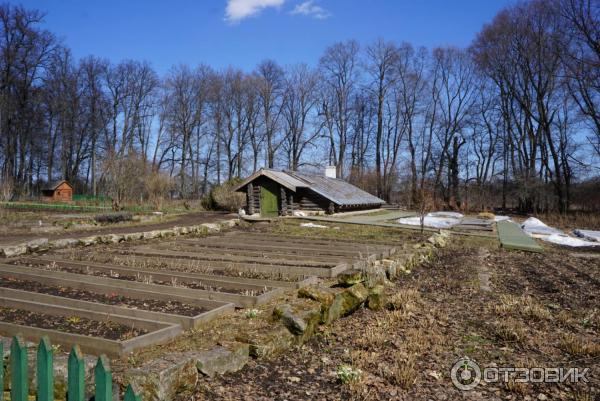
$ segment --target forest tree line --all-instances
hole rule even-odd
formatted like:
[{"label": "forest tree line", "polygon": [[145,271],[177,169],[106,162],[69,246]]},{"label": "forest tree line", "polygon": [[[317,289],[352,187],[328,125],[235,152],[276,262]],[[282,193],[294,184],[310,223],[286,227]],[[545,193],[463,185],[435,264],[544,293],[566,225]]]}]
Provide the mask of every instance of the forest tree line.
[{"label": "forest tree line", "polygon": [[44,27],[42,12],[5,4],[0,7],[0,196],[7,198],[34,196],[45,183],[58,179],[70,180],[81,193],[108,195],[119,201],[139,199],[164,188],[186,199],[203,197],[212,186],[250,174],[260,168],[321,170],[324,165],[336,165],[339,176],[389,201],[402,201],[412,207],[429,203],[453,209],[515,207],[522,211],[551,210],[564,212],[578,202],[573,188],[586,185],[598,189],[600,150],[600,0],[535,0],[508,7],[482,28],[469,48],[441,47],[432,50],[382,39],[364,45],[350,39],[327,47],[316,66],[303,64],[284,66],[267,59],[250,72],[231,67],[220,71],[208,66],[177,65],[161,78],[147,62],[130,60],[114,63],[92,56],[76,60],[68,48]]}]

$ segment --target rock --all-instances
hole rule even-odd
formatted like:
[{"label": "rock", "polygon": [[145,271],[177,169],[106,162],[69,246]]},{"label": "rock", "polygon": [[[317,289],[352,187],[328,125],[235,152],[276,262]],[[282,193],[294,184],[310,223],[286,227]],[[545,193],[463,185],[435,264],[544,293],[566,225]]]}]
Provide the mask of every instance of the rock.
[{"label": "rock", "polygon": [[248,331],[239,335],[236,338],[237,341],[249,344],[249,350],[250,356],[257,358],[269,358],[280,354],[292,347],[297,342],[294,336],[284,325],[278,325],[267,330],[263,329],[255,331]]},{"label": "rock", "polygon": [[[209,228],[203,225],[197,225],[195,226],[190,226],[189,228],[189,232],[191,233],[200,234],[204,234],[208,232],[209,232]],[[213,225],[211,226],[216,227],[220,230],[221,229],[217,227],[219,226],[213,224]],[[209,223],[204,223],[207,224]]]},{"label": "rock", "polygon": [[88,236],[90,237],[86,237],[80,238],[78,240],[80,245],[85,246],[90,246],[96,244],[98,241],[98,237],[94,236]]},{"label": "rock", "polygon": [[189,233],[188,227],[174,227],[173,230],[174,231],[176,235],[185,235]]},{"label": "rock", "polygon": [[48,238],[40,238],[38,239],[32,240],[28,242],[26,244],[28,252],[35,252],[39,251],[48,250],[49,247],[48,242],[49,244]]},{"label": "rock", "polygon": [[141,396],[144,401],[153,401],[172,400],[176,398],[186,399],[185,395],[191,395],[195,388],[199,378],[199,374],[197,366],[198,355],[193,353],[175,353],[153,361],[147,364],[142,368],[132,369],[123,373],[123,381],[125,385],[130,384],[134,385],[139,391]]},{"label": "rock", "polygon": [[143,237],[143,233],[139,232],[135,233],[132,233],[124,234],[123,237],[125,241],[132,241],[141,240]]},{"label": "rock", "polygon": [[123,241],[124,240],[124,236],[123,235],[113,234],[106,234],[108,235],[103,235],[99,237],[100,242],[106,244],[115,244]]},{"label": "rock", "polygon": [[386,304],[386,300],[385,287],[382,285],[377,285],[369,290],[367,301],[367,307],[372,310],[380,310],[384,308]]},{"label": "rock", "polygon": [[2,255],[7,258],[23,255],[27,253],[27,245],[25,244],[18,244],[20,245],[8,246],[3,248],[2,251]]},{"label": "rock", "polygon": [[49,247],[55,249],[59,249],[66,248],[77,245],[79,242],[79,240],[72,238],[68,238],[64,239],[60,239],[54,240],[49,242]]},{"label": "rock", "polygon": [[310,303],[306,303],[302,304],[295,304],[292,306],[288,304],[281,305],[274,308],[273,314],[276,319],[280,319],[292,334],[301,337],[299,342],[304,342],[310,338],[314,332],[317,325],[321,318],[321,311],[318,305]]},{"label": "rock", "polygon": [[203,374],[213,378],[217,374],[221,375],[225,373],[236,372],[243,368],[249,360],[249,344],[236,343],[228,348],[230,349],[220,346],[208,351],[200,352],[197,357],[196,362],[197,369]]},{"label": "rock", "polygon": [[160,237],[163,238],[171,237],[176,235],[175,231],[172,229],[166,229],[160,231]]},{"label": "rock", "polygon": [[204,228],[209,232],[219,232],[221,229],[220,225],[213,223],[202,223],[204,224],[199,225]]},{"label": "rock", "polygon": [[365,278],[365,284],[369,289],[377,285],[384,285],[388,284],[386,268],[383,264],[379,263],[380,264],[373,263],[365,267],[363,274]]},{"label": "rock", "polygon": [[156,230],[152,231],[142,232],[143,238],[144,239],[153,239],[160,238],[161,234],[160,230]]},{"label": "rock", "polygon": [[329,324],[339,318],[347,315],[353,312],[361,306],[366,300],[368,296],[368,289],[361,283],[352,286],[337,294],[333,301],[324,318],[324,323]]},{"label": "rock", "polygon": [[229,220],[224,220],[220,222],[220,225],[225,228],[231,228],[235,227],[238,223],[238,220],[236,219],[233,219]]},{"label": "rock", "polygon": [[313,286],[308,286],[298,290],[298,296],[301,298],[305,298],[313,300],[319,302],[320,304],[321,319],[319,320],[324,324],[327,313],[333,302],[335,298],[337,293],[332,289],[319,286]]},{"label": "rock", "polygon": [[350,269],[343,272],[338,275],[338,283],[343,286],[348,287],[352,286],[359,283],[363,282],[365,279],[362,271],[354,269]]},{"label": "rock", "polygon": [[306,329],[306,323],[299,317],[294,315],[291,307],[288,303],[284,305],[280,305],[274,308],[273,314],[276,319],[281,319],[282,323],[286,326],[291,333],[297,335],[301,335]]}]

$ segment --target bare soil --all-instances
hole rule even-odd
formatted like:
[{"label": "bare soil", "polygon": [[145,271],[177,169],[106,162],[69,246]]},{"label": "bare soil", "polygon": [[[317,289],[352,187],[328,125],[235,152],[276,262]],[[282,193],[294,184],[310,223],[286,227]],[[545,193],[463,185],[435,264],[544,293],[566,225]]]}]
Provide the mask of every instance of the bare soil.
[{"label": "bare soil", "polygon": [[19,309],[0,307],[0,321],[10,323],[32,327],[55,330],[68,333],[88,336],[99,337],[112,340],[127,340],[147,333],[146,330],[131,327],[110,321],[100,321],[77,317],[78,316],[67,317],[50,315]]},{"label": "bare soil", "polygon": [[59,287],[44,285],[34,281],[0,278],[0,287],[9,288],[40,293],[74,299],[100,303],[157,312],[170,313],[185,316],[195,316],[207,311],[204,308],[175,301],[163,301],[151,299],[142,300],[131,298],[116,294],[107,295],[66,287]]},{"label": "bare soil", "polygon": [[[139,276],[114,272],[108,273],[104,271],[96,270],[92,267],[86,269],[82,268],[68,267],[60,266],[60,264],[34,263],[27,262],[26,266],[40,268],[51,271],[59,271],[78,274],[92,275],[98,277],[109,278],[121,280],[143,282],[147,284],[153,284],[209,291],[237,294],[246,294],[249,292],[243,289],[225,288],[202,283],[202,281],[188,282],[182,281],[175,279],[171,281],[159,280],[152,278],[152,272],[148,271],[143,277]],[[257,289],[252,295],[257,296],[265,293],[270,290],[266,288]],[[16,260],[13,264],[18,265],[23,265]]]},{"label": "bare soil", "polygon": [[246,271],[239,271],[233,268],[213,267],[211,261],[204,261],[189,259],[165,258],[133,255],[122,252],[123,248],[131,245],[129,244],[119,244],[118,250],[115,246],[97,246],[93,248],[85,249],[79,249],[75,252],[72,250],[63,250],[60,253],[61,257],[77,261],[93,262],[128,267],[138,268],[146,270],[169,271],[175,272],[208,274],[217,276],[272,280],[288,282],[295,282],[300,280],[283,274],[271,273],[264,273],[250,270]]},{"label": "bare soil", "polygon": [[[501,250],[466,238],[441,251],[437,260],[416,269],[388,290],[394,309],[377,312],[364,309],[327,327],[322,327],[312,341],[272,361],[254,360],[238,373],[199,382],[193,400],[509,400],[564,400],[589,401],[600,400],[600,263],[598,259],[572,259],[568,251],[551,248],[542,255]],[[517,383],[512,376],[507,383],[482,383],[472,391],[460,391],[453,386],[450,375],[453,364],[464,356],[474,359],[481,367],[570,367],[589,368],[588,383]],[[338,372],[343,365],[357,370],[360,379],[343,383]],[[485,267],[487,284],[480,283],[481,264]]]}]

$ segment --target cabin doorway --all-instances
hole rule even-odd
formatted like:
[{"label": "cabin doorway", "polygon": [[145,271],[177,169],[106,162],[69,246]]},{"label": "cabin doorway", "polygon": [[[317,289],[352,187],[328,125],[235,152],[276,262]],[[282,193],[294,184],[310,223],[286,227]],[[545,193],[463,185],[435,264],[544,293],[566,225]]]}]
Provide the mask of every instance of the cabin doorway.
[{"label": "cabin doorway", "polygon": [[261,186],[261,215],[267,217],[276,217],[279,215],[278,200],[277,191],[278,193],[278,184],[270,180],[266,180]]}]

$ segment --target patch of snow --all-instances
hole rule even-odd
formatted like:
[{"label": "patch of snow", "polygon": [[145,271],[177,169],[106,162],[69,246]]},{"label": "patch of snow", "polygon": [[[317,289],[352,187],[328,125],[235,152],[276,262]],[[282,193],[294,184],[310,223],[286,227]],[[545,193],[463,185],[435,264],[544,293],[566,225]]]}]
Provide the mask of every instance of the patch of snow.
[{"label": "patch of snow", "polygon": [[550,227],[537,218],[529,217],[520,227],[530,236],[543,239],[544,236],[555,235],[564,235],[564,231],[554,228]]},{"label": "patch of snow", "polygon": [[316,224],[312,223],[301,223],[300,225],[301,227],[310,228],[328,228],[327,226],[323,225]]},{"label": "patch of snow", "polygon": [[245,209],[241,208],[238,211],[238,215],[241,216],[245,216],[246,214],[246,213]]},{"label": "patch of snow", "polygon": [[599,242],[588,241],[577,238],[571,237],[565,234],[552,234],[547,236],[541,237],[542,240],[555,244],[560,245],[571,247],[583,247],[600,246]]},{"label": "patch of snow", "polygon": [[461,219],[465,216],[463,214],[456,212],[446,211],[443,211],[439,212],[432,212],[427,214],[427,216],[433,217],[450,218],[457,219]]},{"label": "patch of snow", "polygon": [[494,221],[496,222],[503,221],[509,221],[510,219],[510,217],[509,216],[497,215],[494,217]]},{"label": "patch of snow", "polygon": [[[462,216],[460,213],[448,212],[434,212],[432,213],[428,213],[424,218],[423,224],[425,227],[438,228],[449,228],[460,223]],[[397,220],[398,223],[407,225],[416,226],[421,226],[421,219],[419,216],[413,217],[401,218]],[[450,215],[439,215],[441,214],[445,214],[447,213]],[[461,217],[454,217],[459,216]]]},{"label": "patch of snow", "polygon": [[293,214],[293,216],[300,217],[304,217],[308,215],[305,212],[301,211],[294,211]]},{"label": "patch of snow", "polygon": [[[575,238],[566,234],[561,230],[548,226],[540,220],[531,216],[521,225],[522,229],[529,235],[540,239],[544,241],[558,245],[570,247],[585,247],[600,246],[600,242],[589,241],[585,239]],[[580,235],[585,237],[583,233],[587,230],[575,230],[576,235]],[[600,232],[597,232],[600,236]]]},{"label": "patch of snow", "polygon": [[577,236],[583,238],[589,241],[599,242],[600,244],[600,231],[584,230],[580,229],[576,229],[572,232]]}]

